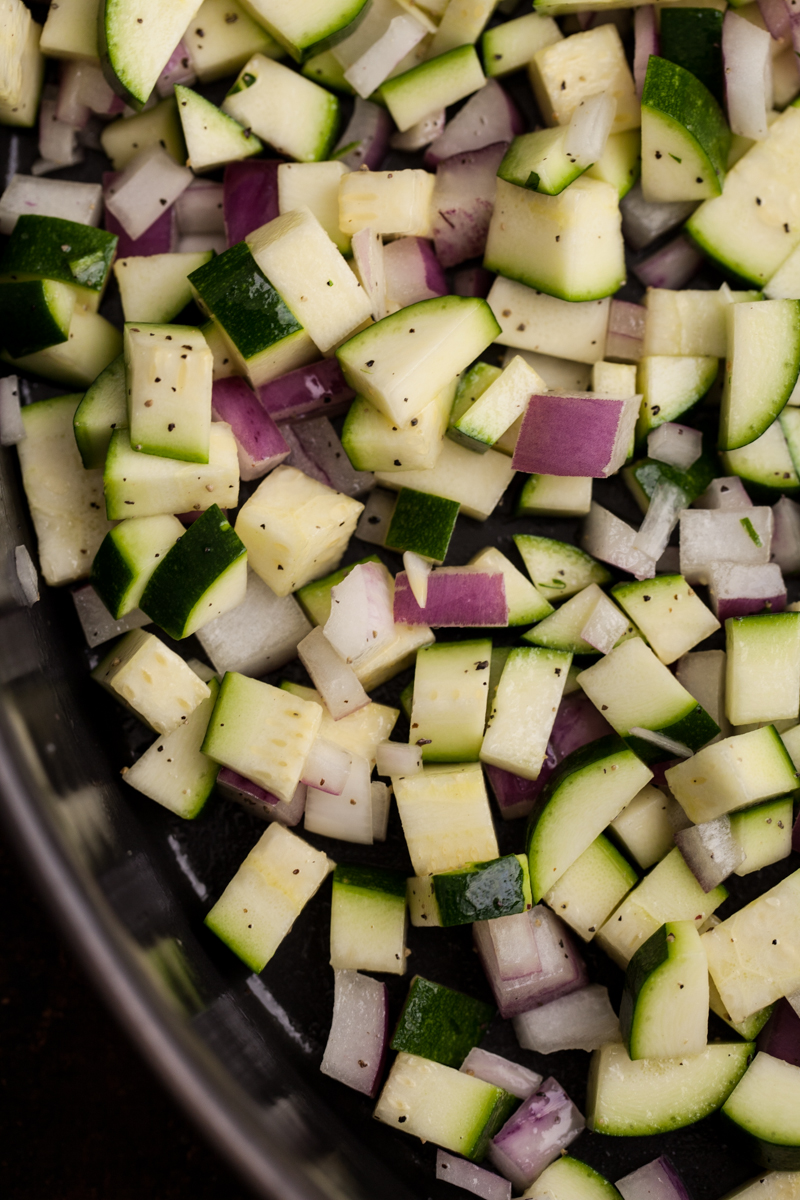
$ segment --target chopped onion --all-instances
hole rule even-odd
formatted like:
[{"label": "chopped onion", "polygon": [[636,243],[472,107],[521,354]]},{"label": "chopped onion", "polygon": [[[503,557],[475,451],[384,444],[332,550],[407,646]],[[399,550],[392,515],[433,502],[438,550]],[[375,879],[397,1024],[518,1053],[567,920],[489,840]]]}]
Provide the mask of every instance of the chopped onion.
[{"label": "chopped onion", "polygon": [[319,414],[334,415],[347,410],[355,393],[346,383],[336,358],[330,358],[305,366],[271,381],[260,387],[257,394],[262,406],[276,422],[294,421]]},{"label": "chopped onion", "polygon": [[662,750],[673,758],[691,758],[693,752],[684,744],[663,734],[640,727],[634,726],[630,728],[628,736],[639,738],[648,742]]},{"label": "chopped onion", "polygon": [[509,143],[503,141],[490,144],[475,150],[461,152],[438,163],[432,206],[432,231],[437,256],[443,267],[450,267],[483,255],[494,204],[497,182],[497,172]]},{"label": "chopped onion", "polygon": [[[77,141],[77,129],[57,117],[57,101],[54,94],[48,94],[47,88],[40,104],[39,125],[39,152],[43,161],[48,164],[46,170],[54,170],[74,165],[83,160],[83,151]],[[36,163],[32,169],[35,175],[44,174],[45,170]]]},{"label": "chopped onion", "polygon": [[347,779],[340,794],[334,795],[313,787],[307,789],[305,816],[305,829],[316,834],[358,844],[372,845],[374,839],[372,805],[372,792],[370,782],[371,765],[366,759],[354,754]]},{"label": "chopped onion", "polygon": [[655,561],[659,559],[668,545],[669,539],[679,520],[681,513],[686,508],[686,494],[680,486],[662,478],[657,484],[652,494],[646,515],[632,543],[633,548]]},{"label": "chopped onion", "polygon": [[349,777],[351,765],[351,756],[340,746],[318,736],[311,745],[302,773],[301,782],[314,789],[333,795],[341,795]]},{"label": "chopped onion", "polygon": [[429,241],[423,237],[407,236],[395,240],[384,247],[384,263],[387,311],[393,312],[412,304],[448,294],[448,285],[441,266]]},{"label": "chopped onion", "polygon": [[488,294],[495,277],[492,273],[481,267],[467,267],[455,272],[453,279],[453,290],[454,294],[466,297],[472,296],[485,299]]},{"label": "chopped onion", "polygon": [[511,1185],[509,1181],[465,1159],[457,1157],[439,1148],[437,1152],[436,1169],[436,1178],[447,1182],[480,1197],[484,1200],[511,1200]]},{"label": "chopped onion", "polygon": [[352,115],[348,124],[334,149],[332,157],[340,161],[350,170],[356,170],[363,165],[372,170],[379,167],[386,153],[392,126],[391,118],[385,108],[356,96]]},{"label": "chopped onion", "polygon": [[366,99],[376,91],[403,59],[426,35],[426,28],[411,15],[402,14],[393,18],[383,34],[357,59],[344,72],[344,77],[361,98]]},{"label": "chopped onion", "polygon": [[326,415],[305,420],[289,427],[282,426],[281,431],[292,451],[290,462],[335,490],[349,496],[357,496],[374,488],[375,477],[372,472],[358,471],[353,468],[337,434]]},{"label": "chopped onion", "polygon": [[320,1069],[323,1073],[368,1096],[374,1097],[377,1093],[385,1061],[389,1037],[389,1018],[388,993],[386,985],[368,976],[349,970],[335,970],[334,975],[334,1008],[331,1028]]},{"label": "chopped onion", "polygon": [[244,240],[248,234],[277,217],[279,213],[278,188],[278,168],[282,159],[260,160],[250,160],[229,163],[225,166],[223,181],[223,213],[228,245],[232,246]]},{"label": "chopped onion", "polygon": [[423,768],[421,750],[412,744],[391,741],[378,744],[376,752],[378,774],[387,777],[405,776],[419,774]]},{"label": "chopped onion", "polygon": [[620,202],[623,235],[627,243],[635,250],[641,250],[661,236],[684,222],[697,206],[697,202],[686,201],[652,202],[644,200],[641,183],[637,182]]},{"label": "chopped onion", "polygon": [[276,796],[227,767],[222,767],[217,775],[216,786],[224,797],[237,803],[263,820],[275,821],[288,827],[298,825],[304,814],[307,791],[305,784],[300,783],[289,803],[283,802]]},{"label": "chopped onion", "polygon": [[751,139],[758,140],[765,138],[769,130],[768,115],[772,109],[773,98],[771,44],[771,35],[729,9],[723,20],[722,48],[728,117],[732,132]]},{"label": "chopped onion", "polygon": [[192,63],[190,55],[184,43],[180,41],[164,67],[156,83],[156,90],[159,96],[166,98],[174,95],[174,86],[179,85],[192,86],[198,79]]},{"label": "chopped onion", "polygon": [[[773,507],[773,515],[774,525],[771,552],[771,560],[778,565],[783,573],[790,575],[800,572],[800,505],[783,495]],[[0,393],[0,407],[2,404],[2,393]]]},{"label": "chopped onion", "polygon": [[39,593],[38,572],[33,560],[26,546],[17,545],[14,553],[15,561],[15,571],[23,603],[30,608],[39,600]]},{"label": "chopped onion", "polygon": [[131,630],[149,624],[151,620],[138,608],[132,610],[118,621],[114,621],[107,609],[90,584],[85,584],[72,591],[72,598],[88,646],[94,647]]},{"label": "chopped onion", "polygon": [[194,179],[190,170],[177,164],[160,144],[156,144],[138,153],[128,164],[116,180],[106,190],[106,207],[117,219],[131,238],[139,238],[178,198]]},{"label": "chopped onion", "polygon": [[178,228],[181,235],[214,234],[224,234],[224,185],[205,179],[196,179],[182,194],[176,202],[175,206]]},{"label": "chopped onion", "polygon": [[655,573],[655,560],[634,547],[633,543],[637,535],[634,529],[592,500],[590,511],[584,523],[581,544],[589,554],[634,575],[638,579],[651,578]]},{"label": "chopped onion", "polygon": [[212,391],[212,415],[214,420],[228,423],[236,440],[241,479],[247,481],[261,477],[285,460],[290,452],[290,448],[277,426],[260,404],[255,394],[240,376],[233,376],[214,381]]},{"label": "chopped onion", "polygon": [[298,644],[297,653],[335,721],[339,720],[370,703],[370,699],[353,671],[326,638],[321,627],[317,626]]},{"label": "chopped onion", "polygon": [[643,306],[620,300],[612,299],[609,309],[609,318],[604,358],[636,364],[642,357],[646,310]]},{"label": "chopped onion", "polygon": [[693,501],[693,507],[699,509],[712,509],[735,510],[752,507],[752,502],[740,478],[734,477],[719,477],[712,480],[705,492]]},{"label": "chopped onion", "polygon": [[786,608],[787,592],[780,566],[774,562],[761,565],[750,565],[725,562],[710,562],[707,573],[709,593],[713,610],[722,623],[730,617],[740,617],[764,611],[781,612]]},{"label": "chopped onion", "polygon": [[513,1061],[478,1047],[472,1047],[459,1070],[502,1089],[521,1099],[526,1099],[542,1084],[543,1076]]},{"label": "chopped onion", "polygon": [[699,431],[677,423],[666,422],[648,434],[648,456],[684,471],[688,469],[702,454],[702,435]]},{"label": "chopped onion", "polygon": [[424,624],[434,628],[459,627],[503,627],[508,625],[508,608],[504,575],[476,571],[472,568],[442,568],[432,571],[428,579],[426,605],[420,608],[411,588],[407,574],[400,571],[395,580],[394,603],[394,621],[409,624]]},{"label": "chopped onion", "polygon": [[[154,223],[138,238],[132,238],[113,214],[106,208],[104,221],[106,230],[118,236],[117,257],[122,258],[169,253],[176,251],[178,238],[175,205],[168,207]],[[111,187],[121,177],[121,173],[110,172],[103,175],[104,188]]]},{"label": "chopped onion", "polygon": [[585,1119],[559,1084],[551,1077],[520,1106],[490,1143],[488,1157],[494,1166],[518,1189],[524,1189],[578,1137],[585,1127]]},{"label": "chopped onion", "polygon": [[93,226],[98,226],[103,210],[103,189],[99,183],[82,183],[65,180],[53,180],[17,174],[13,174],[0,199],[0,233],[7,235],[12,233],[19,215],[28,214],[57,217]]},{"label": "chopped onion", "polygon": [[515,1016],[512,1022],[520,1047],[546,1054],[568,1049],[594,1050],[608,1042],[621,1041],[619,1021],[610,1004],[607,988],[593,984],[532,1010]]},{"label": "chopped onion", "polygon": [[482,943],[491,947],[494,956],[496,977],[504,982],[514,981],[538,974],[543,970],[532,923],[527,913],[500,917],[492,921],[475,923],[473,930],[480,955]]},{"label": "chopped onion", "polygon": [[370,654],[384,646],[394,635],[394,619],[392,613],[392,596],[385,569],[379,564],[367,562],[355,566],[343,580],[331,589],[331,605],[330,614],[324,628],[325,637],[347,664],[357,664]]},{"label": "chopped onion", "polygon": [[17,375],[9,375],[0,379],[0,445],[13,445],[18,443],[26,437],[25,427],[21,415],[21,407],[19,393],[19,381]]},{"label": "chopped onion", "polygon": [[372,829],[374,842],[385,842],[387,835],[392,792],[390,787],[381,781],[373,781],[370,786],[372,809]]},{"label": "chopped onion", "polygon": [[791,22],[786,0],[757,0],[760,13],[766,27],[775,41],[791,38]]},{"label": "chopped onion", "polygon": [[[585,964],[562,923],[548,909],[540,905],[523,914],[473,923],[473,935],[478,953],[502,1016],[511,1017],[585,986],[587,981]],[[530,931],[525,931],[523,921],[510,925],[518,917],[528,919]],[[532,933],[537,958],[534,962],[529,933]],[[524,969],[531,964],[530,972]]]},{"label": "chopped onion", "polygon": [[635,43],[633,67],[633,73],[637,94],[641,100],[649,58],[653,55],[659,55],[659,40],[655,8],[652,4],[636,8],[634,15],[634,31]]},{"label": "chopped onion", "polygon": [[403,564],[408,583],[415,600],[420,609],[425,609],[427,601],[428,583],[432,568],[431,560],[426,559],[412,551],[406,551],[403,555]]},{"label": "chopped onion", "polygon": [[686,236],[682,234],[666,245],[660,248],[648,257],[633,264],[632,271],[645,286],[675,290],[682,288],[696,275],[704,261],[703,256]]},{"label": "chopped onion", "polygon": [[588,168],[602,157],[616,113],[616,98],[608,92],[600,92],[586,97],[579,102],[572,114],[566,135],[564,148],[567,156],[579,167]]},{"label": "chopped onion", "polygon": [[739,511],[724,509],[709,510],[683,509],[680,519],[680,554],[681,572],[689,583],[708,583],[710,564],[721,561],[746,565],[758,565],[769,563],[773,517],[772,509],[765,506],[753,506]]},{"label": "chopped onion", "polygon": [[674,837],[684,859],[703,890],[706,894],[729,877],[745,859],[745,852],[741,845],[733,836],[730,819],[726,814],[717,818],[676,832]]},{"label": "chopped onion", "polygon": [[603,654],[607,654],[630,628],[628,620],[618,607],[603,592],[588,620],[580,632],[580,638]]},{"label": "chopped onion", "polygon": [[443,108],[432,113],[402,133],[398,132],[391,135],[390,144],[393,149],[405,152],[414,152],[427,146],[439,136],[444,130],[447,110]]},{"label": "chopped onion", "polygon": [[544,784],[557,762],[548,745],[548,753],[537,780],[530,780],[516,775],[502,768],[489,764],[484,765],[485,772],[500,809],[500,813],[505,821],[529,815]]},{"label": "chopped onion", "polygon": [[380,233],[374,232],[370,226],[357,232],[352,239],[353,259],[362,285],[369,296],[374,320],[378,321],[387,315],[386,282],[383,241]]},{"label": "chopped onion", "polygon": [[617,1181],[616,1188],[622,1195],[624,1200],[691,1200],[691,1195],[668,1158],[662,1156]]},{"label": "chopped onion", "polygon": [[481,89],[477,91],[447,124],[443,132],[427,150],[424,161],[429,168],[454,155],[474,151],[499,142],[510,143],[516,135],[523,132],[525,126],[513,102],[496,80],[490,77]]}]

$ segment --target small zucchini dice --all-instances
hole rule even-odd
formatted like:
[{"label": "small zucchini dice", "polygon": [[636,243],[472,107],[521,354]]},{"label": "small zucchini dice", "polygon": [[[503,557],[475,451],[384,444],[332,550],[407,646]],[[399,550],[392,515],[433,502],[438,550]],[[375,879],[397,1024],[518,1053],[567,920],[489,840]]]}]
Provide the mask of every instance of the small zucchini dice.
[{"label": "small zucchini dice", "polygon": [[124,332],[124,350],[128,396],[128,420],[132,447],[147,454],[207,464],[209,460],[213,356],[201,332],[196,328],[174,325],[151,325],[127,323]]},{"label": "small zucchini dice", "polygon": [[480,1041],[496,1012],[493,1006],[419,976],[413,979],[391,1043],[392,1049],[414,1054],[450,1067],[459,1067],[471,1049]]},{"label": "small zucchini dice", "polygon": [[93,678],[160,734],[168,734],[185,723],[200,703],[210,695],[210,689],[178,655],[152,634],[136,628],[113,647],[92,673]]}]

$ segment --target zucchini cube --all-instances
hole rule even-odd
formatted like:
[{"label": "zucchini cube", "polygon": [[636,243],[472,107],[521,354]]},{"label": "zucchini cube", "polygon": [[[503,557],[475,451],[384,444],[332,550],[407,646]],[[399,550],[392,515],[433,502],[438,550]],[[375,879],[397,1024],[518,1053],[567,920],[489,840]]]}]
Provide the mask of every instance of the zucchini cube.
[{"label": "zucchini cube", "polygon": [[153,573],[170,550],[185,533],[184,527],[177,517],[169,514],[148,517],[132,518],[123,521],[106,535],[92,563],[91,583],[111,615],[117,620],[138,607],[143,593]]},{"label": "zucchini cube", "polygon": [[719,622],[681,575],[664,575],[652,580],[619,584],[613,588],[611,594],[642,632],[661,661],[668,665],[675,661],[721,627]]},{"label": "zucchini cube", "polygon": [[319,731],[322,719],[322,706],[292,695],[281,689],[237,673],[228,672],[224,677],[217,702],[202,747],[203,753],[272,793],[288,804],[294,795],[311,746]]},{"label": "zucchini cube", "polygon": [[143,322],[153,324],[162,324],[172,321],[192,301],[192,290],[188,280],[188,275],[207,263],[215,256],[212,250],[193,252],[138,255],[117,260],[113,268],[120,293],[124,317],[127,322]]},{"label": "zucchini cube", "polygon": [[70,286],[76,299],[91,311],[96,312],[108,281],[118,242],[117,236],[92,226],[50,216],[22,214],[19,218],[0,258],[0,281],[35,280],[54,280]]},{"label": "zucchini cube", "polygon": [[[557,882],[543,897],[548,906],[585,941],[590,941],[637,881],[637,874],[633,868],[601,833],[564,873]],[[670,830],[669,846],[673,844]]]},{"label": "zucchini cube", "polygon": [[233,161],[239,161],[260,153],[264,149],[259,139],[232,117],[223,112],[207,99],[188,87],[176,85],[175,94],[187,149],[187,164],[197,173],[214,169]]},{"label": "zucchini cube", "polygon": [[189,281],[199,305],[213,319],[222,334],[239,373],[245,374],[255,387],[306,364],[318,356],[318,351],[300,322],[263,273],[245,243],[238,243],[189,275]]},{"label": "zucchini cube", "polygon": [[209,463],[213,356],[199,329],[185,326],[128,324],[124,328],[124,353],[126,370],[128,416],[131,444],[136,451],[189,462]]},{"label": "zucchini cube", "polygon": [[265,832],[245,859],[205,919],[206,925],[255,972],[260,972],[271,958],[306,904],[318,890],[332,866],[327,856],[275,821]]},{"label": "zucchini cube", "polygon": [[480,760],[525,778],[537,779],[547,758],[547,748],[556,714],[561,701],[573,654],[559,650],[525,647],[512,650],[503,668],[480,751]]},{"label": "zucchini cube", "polygon": [[407,168],[397,171],[352,171],[342,177],[338,190],[338,220],[341,230],[349,236],[369,227],[376,234],[389,235],[431,237],[431,210],[436,176],[422,169]]},{"label": "zucchini cube", "polygon": [[74,291],[63,283],[47,279],[0,283],[0,344],[13,359],[40,352],[68,340],[75,303]]},{"label": "zucchini cube", "polygon": [[208,682],[211,695],[199,704],[185,723],[171,733],[158,739],[124,774],[124,782],[184,819],[192,819],[199,815],[214,788],[219,766],[202,753],[200,749],[219,689],[218,681],[212,677]]},{"label": "zucchini cube", "polygon": [[140,598],[140,607],[157,624],[176,640],[187,637],[220,615],[234,608],[244,600],[247,586],[247,553],[244,545],[215,503],[199,517],[175,543],[155,569]]},{"label": "zucchini cube", "polygon": [[100,469],[104,467],[112,434],[115,428],[128,428],[126,375],[123,355],[118,355],[97,377],[87,389],[75,413],[73,424],[74,434],[85,469]]},{"label": "zucchini cube", "polygon": [[421,747],[424,762],[463,762],[476,761],[480,753],[484,734],[492,645],[489,638],[454,642],[438,643],[421,649],[417,652],[413,705],[410,726],[410,743]]},{"label": "zucchini cube", "polygon": [[183,659],[152,634],[135,628],[114,646],[92,672],[92,677],[159,734],[165,735],[185,724],[199,704],[210,696],[210,689],[194,672]]},{"label": "zucchini cube", "polygon": [[530,80],[541,112],[546,122],[551,126],[568,124],[575,110],[583,100],[599,92],[608,92],[617,100],[617,108],[611,132],[617,133],[640,126],[640,108],[633,78],[625,56],[625,51],[617,28],[612,25],[602,25],[541,47],[534,55],[529,68]]},{"label": "zucchini cube", "polygon": [[256,264],[298,318],[317,347],[324,353],[353,334],[371,318],[371,299],[319,221],[309,208],[301,207],[285,213],[247,235],[247,244]]},{"label": "zucchini cube", "polygon": [[399,552],[411,551],[435,562],[444,562],[460,508],[457,502],[440,496],[422,493],[411,488],[401,487],[385,539],[386,546]]},{"label": "zucchini cube", "polygon": [[461,925],[523,912],[532,907],[527,856],[511,854],[489,862],[467,864],[461,869],[432,875],[432,889],[438,911],[439,923],[442,927]]},{"label": "zucchini cube", "polygon": [[257,53],[245,64],[223,103],[222,109],[280,153],[301,162],[313,162],[327,159],[336,136],[339,119],[339,101],[334,95],[310,80],[283,65]]},{"label": "zucchini cube", "polygon": [[645,201],[653,202],[696,201],[718,196],[722,190],[731,138],[731,133],[719,104],[700,80],[682,66],[652,54],[649,60],[643,89],[641,111],[642,139],[642,185]]},{"label": "zucchini cube", "polygon": [[449,106],[481,89],[486,81],[474,45],[462,45],[434,57],[383,83],[380,92],[399,131],[406,131],[437,109]]},{"label": "zucchini cube", "polygon": [[337,567],[352,534],[363,505],[358,501],[337,492],[293,467],[281,465],[270,474],[240,509],[235,530],[247,548],[251,567],[279,596],[284,596]]},{"label": "zucchini cube", "polygon": [[786,612],[731,618],[725,621],[727,661],[726,690],[726,715],[733,725],[797,718],[800,710],[800,612]]},{"label": "zucchini cube", "polygon": [[422,876],[459,868],[466,862],[486,861],[500,857],[482,770],[479,763],[450,764],[444,763],[425,766],[422,773],[411,776],[396,777],[392,780],[403,829],[415,875]]},{"label": "zucchini cube", "polygon": [[405,937],[406,923],[406,879],[401,873],[374,867],[339,865],[334,870],[330,929],[331,965],[335,970],[343,969],[404,974],[406,969]]},{"label": "zucchini cube", "polygon": [[460,1067],[470,1050],[479,1043],[496,1012],[495,1007],[420,976],[414,976],[391,1043],[392,1049],[420,1056],[453,1068]]}]

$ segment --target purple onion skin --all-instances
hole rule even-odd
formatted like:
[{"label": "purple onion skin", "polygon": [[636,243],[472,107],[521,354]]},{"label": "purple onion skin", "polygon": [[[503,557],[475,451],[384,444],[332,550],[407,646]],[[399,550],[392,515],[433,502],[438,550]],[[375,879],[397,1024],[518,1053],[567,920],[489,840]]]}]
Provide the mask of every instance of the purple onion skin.
[{"label": "purple onion skin", "polygon": [[708,852],[693,834],[694,826],[687,829],[677,831],[674,836],[674,841],[680,850],[684,860],[702,889],[706,894],[728,877],[730,871],[720,869],[718,865],[710,856]]},{"label": "purple onion skin", "polygon": [[[106,207],[104,211],[105,229],[118,237],[116,258],[120,259],[138,256],[147,256],[173,252],[177,243],[177,225],[174,205],[169,207],[138,239],[131,238],[113,214]],[[122,172],[104,172],[103,177],[104,192],[119,178]]]},{"label": "purple onion skin", "polygon": [[424,265],[425,283],[434,296],[442,296],[448,294],[449,289],[442,265],[439,261],[430,242],[425,239],[418,239],[420,244],[419,249]]},{"label": "purple onion skin", "polygon": [[650,782],[656,787],[668,789],[668,784],[665,773],[666,771],[680,762],[685,761],[682,759],[674,759],[655,764],[648,764],[649,768],[653,773],[653,778]]},{"label": "purple onion skin", "polygon": [[278,423],[323,415],[334,415],[347,410],[355,393],[346,383],[336,358],[330,358],[305,366],[269,382],[257,390],[258,398],[265,411]]},{"label": "purple onion skin", "polygon": [[243,479],[258,478],[288,457],[290,448],[272,418],[266,413],[255,395],[242,378],[234,376],[214,381],[212,392],[212,411],[214,419],[226,422],[230,425],[237,442],[252,461],[253,467],[241,473]]},{"label": "purple onion skin", "polygon": [[760,613],[765,611],[775,613],[784,611],[787,601],[787,594],[785,591],[779,595],[768,598],[752,598],[744,597],[719,600],[717,606],[717,615],[721,623],[730,617],[737,617]]},{"label": "purple onion skin", "polygon": [[304,814],[306,789],[301,785],[290,803],[286,804],[257,784],[227,767],[222,767],[217,776],[217,786],[226,799],[232,800],[264,820],[275,820],[289,827],[297,825]]},{"label": "purple onion skin", "polygon": [[229,163],[225,168],[223,182],[223,213],[228,246],[232,246],[244,240],[247,235],[275,218],[279,215],[277,174],[281,159],[268,159]]},{"label": "purple onion skin", "polygon": [[684,235],[680,235],[669,244],[633,266],[632,271],[646,287],[664,288],[674,290],[682,289],[697,273],[704,261],[703,256]]},{"label": "purple onion skin", "polygon": [[540,792],[557,764],[557,760],[551,746],[548,745],[546,758],[537,781],[523,778],[494,765],[485,764],[484,768],[502,816],[506,820],[527,816],[531,811]]},{"label": "purple onion skin", "polygon": [[[612,457],[619,424],[625,402],[593,397],[549,394],[545,396],[532,396],[525,413],[512,461],[514,469],[528,473],[605,478],[606,468]],[[580,430],[581,438],[575,439],[575,430]]]},{"label": "purple onion skin", "polygon": [[424,624],[434,627],[461,627],[506,626],[508,622],[508,610],[503,577],[499,574],[493,575],[467,571],[462,575],[433,573],[429,576],[427,603],[425,609],[420,608],[409,586],[407,572],[400,572],[395,579],[394,606],[394,622],[412,624]]},{"label": "purple onion skin", "polygon": [[800,1018],[786,999],[780,999],[777,1003],[772,1015],[757,1039],[758,1049],[800,1068]]},{"label": "purple onion skin", "polygon": [[454,273],[453,288],[454,294],[465,297],[475,297],[485,299],[488,295],[495,278],[494,274],[482,267],[466,267]]},{"label": "purple onion skin", "polygon": [[[670,1160],[665,1154],[616,1182],[624,1197],[631,1196],[642,1198],[652,1195],[655,1200],[692,1200],[689,1191]],[[630,1183],[628,1187],[624,1186],[631,1180],[636,1181]]]},{"label": "purple onion skin", "polygon": [[[578,1136],[585,1126],[585,1120],[556,1080],[550,1077],[521,1105],[491,1142],[489,1152],[489,1159],[509,1177],[515,1186],[525,1188]],[[551,1132],[563,1124],[563,1132]]]},{"label": "purple onion skin", "polygon": [[443,267],[453,267],[469,259],[483,256],[494,203],[497,170],[509,144],[499,141],[476,150],[460,153],[441,161],[437,167],[437,190],[440,206],[434,216],[433,233],[436,254]]}]

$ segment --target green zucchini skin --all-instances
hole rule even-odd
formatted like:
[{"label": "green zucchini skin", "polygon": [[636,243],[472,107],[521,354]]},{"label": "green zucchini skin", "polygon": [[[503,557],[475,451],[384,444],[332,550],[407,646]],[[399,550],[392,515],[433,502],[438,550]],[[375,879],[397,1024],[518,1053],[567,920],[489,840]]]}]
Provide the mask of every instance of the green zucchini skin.
[{"label": "green zucchini skin", "polygon": [[480,1041],[497,1010],[492,1006],[417,975],[412,982],[391,1043],[391,1049],[410,1053],[458,1069],[471,1049]]},{"label": "green zucchini skin", "polygon": [[664,8],[660,15],[660,56],[690,72],[706,87],[720,105],[724,103],[724,81],[721,46],[722,36],[723,13],[714,8]]}]

